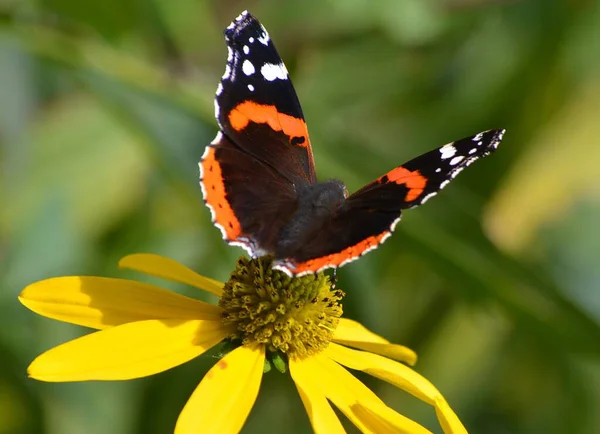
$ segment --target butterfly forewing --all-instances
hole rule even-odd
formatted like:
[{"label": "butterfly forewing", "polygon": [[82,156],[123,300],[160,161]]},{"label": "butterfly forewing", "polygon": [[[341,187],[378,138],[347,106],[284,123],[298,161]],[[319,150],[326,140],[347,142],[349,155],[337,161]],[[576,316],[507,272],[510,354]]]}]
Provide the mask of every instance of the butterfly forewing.
[{"label": "butterfly forewing", "polygon": [[307,129],[301,107],[287,70],[265,28],[249,12],[244,12],[224,31],[228,50],[226,69],[216,93],[215,106],[216,118],[222,130],[237,146],[273,168],[290,181],[314,183],[316,179],[313,156]]}]

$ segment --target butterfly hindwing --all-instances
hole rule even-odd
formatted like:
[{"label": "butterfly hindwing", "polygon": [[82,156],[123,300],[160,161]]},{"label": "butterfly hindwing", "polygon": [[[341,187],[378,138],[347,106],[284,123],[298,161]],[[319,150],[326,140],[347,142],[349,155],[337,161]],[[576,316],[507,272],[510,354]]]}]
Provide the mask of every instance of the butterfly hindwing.
[{"label": "butterfly hindwing", "polygon": [[221,230],[224,240],[231,244],[238,245],[248,250],[254,256],[262,251],[274,249],[279,231],[296,209],[295,187],[273,169],[244,152],[230,141],[225,135],[219,133],[213,142],[207,147],[200,163],[200,180],[205,201],[211,211],[213,223]]}]

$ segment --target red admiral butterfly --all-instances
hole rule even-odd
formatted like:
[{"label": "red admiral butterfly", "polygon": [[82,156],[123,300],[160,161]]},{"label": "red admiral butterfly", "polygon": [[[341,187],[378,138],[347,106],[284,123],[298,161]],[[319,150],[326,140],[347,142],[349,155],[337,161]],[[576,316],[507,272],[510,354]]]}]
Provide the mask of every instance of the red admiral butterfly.
[{"label": "red admiral butterfly", "polygon": [[213,142],[208,146],[200,162],[201,184],[205,201],[211,212],[213,222],[221,231],[226,242],[243,247],[253,256],[272,254],[275,258],[274,267],[292,275],[301,275],[341,266],[375,248],[389,237],[400,218],[402,210],[419,206],[449,183],[459,172],[479,158],[497,149],[505,130],[490,130],[446,145],[422,155],[392,170],[349,196],[343,183],[336,180],[318,182],[307,128],[301,108],[287,71],[266,30],[249,12],[243,12],[224,32],[228,50],[226,69],[216,93],[215,114],[220,130]]}]

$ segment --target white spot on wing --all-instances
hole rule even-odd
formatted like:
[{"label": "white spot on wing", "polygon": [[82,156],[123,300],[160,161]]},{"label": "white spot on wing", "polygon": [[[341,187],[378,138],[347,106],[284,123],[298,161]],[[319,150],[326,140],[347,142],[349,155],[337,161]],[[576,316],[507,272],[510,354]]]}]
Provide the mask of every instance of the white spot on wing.
[{"label": "white spot on wing", "polygon": [[[257,257],[254,249],[250,241],[243,240],[239,239],[235,241],[232,241],[228,239],[224,238],[225,241],[229,244],[235,246],[242,247],[250,256],[254,258]],[[219,226],[216,224],[215,222],[215,226]]]},{"label": "white spot on wing", "polygon": [[469,152],[469,154],[473,154],[477,152],[477,148],[472,148]]},{"label": "white spot on wing", "polygon": [[441,168],[437,168],[435,171],[435,173],[440,173],[441,172]]},{"label": "white spot on wing", "polygon": [[217,95],[221,95],[221,94],[223,91],[223,87],[221,82],[219,82],[217,87],[216,94]]},{"label": "white spot on wing", "polygon": [[389,231],[392,232],[395,230],[396,225],[400,222],[401,218],[401,216],[400,216],[394,220],[390,226],[390,227]]},{"label": "white spot on wing", "polygon": [[500,130],[496,138],[492,142],[492,146],[493,146],[495,150],[499,145],[501,141],[502,140],[506,130],[505,129],[501,129],[503,130]]},{"label": "white spot on wing", "polygon": [[248,46],[246,45],[244,45],[243,48],[243,52],[247,55],[249,54],[249,50],[250,51]]},{"label": "white spot on wing", "polygon": [[[273,264],[272,268],[283,272],[290,277],[294,277],[293,273],[291,272],[290,268],[293,268],[293,266],[287,262],[283,262],[275,261]],[[303,275],[304,274],[300,273],[295,276],[299,277]],[[306,274],[308,273],[303,273]]]},{"label": "white spot on wing", "polygon": [[230,30],[231,30],[235,28],[239,22],[243,20],[248,14],[248,11],[244,11],[239,15],[235,18],[235,20],[226,28]]},{"label": "white spot on wing", "polygon": [[456,168],[450,173],[451,179],[455,178],[462,170],[470,164],[475,161],[477,160],[475,159],[471,159],[473,160],[468,160],[464,166],[460,166]]},{"label": "white spot on wing", "polygon": [[261,68],[261,73],[264,78],[268,81],[273,81],[276,79],[285,80],[288,76],[288,72],[283,63],[279,64],[275,64],[265,63]]},{"label": "white spot on wing", "polygon": [[472,138],[472,141],[476,142],[481,140],[482,136],[483,136],[484,132],[481,132],[479,133]]},{"label": "white spot on wing", "polygon": [[249,12],[246,10],[245,10],[237,16],[235,20],[235,22],[239,22],[243,20],[245,17],[249,15]]},{"label": "white spot on wing", "polygon": [[465,157],[459,155],[451,159],[449,163],[452,166],[459,164]]},{"label": "white spot on wing", "polygon": [[229,79],[229,78],[231,74],[231,68],[229,64],[226,64],[225,72],[224,73],[222,77],[222,79]]},{"label": "white spot on wing", "polygon": [[247,59],[243,62],[242,67],[242,69],[245,75],[249,76],[255,73],[255,68],[253,64],[248,60]]},{"label": "white spot on wing", "polygon": [[436,195],[437,193],[438,192],[434,192],[427,195],[421,200],[421,204],[423,204],[432,197]]},{"label": "white spot on wing", "polygon": [[254,37],[250,37],[248,41],[252,44],[254,41],[255,40]]},{"label": "white spot on wing", "polygon": [[229,46],[227,46],[228,53],[227,60],[229,62],[231,62],[232,61],[234,57],[234,53],[231,47]]},{"label": "white spot on wing", "polygon": [[248,84],[247,87],[252,93],[255,89],[253,85],[252,84]]},{"label": "white spot on wing", "polygon": [[214,114],[216,119],[218,119],[220,114],[220,108],[218,103],[216,99],[214,101]]},{"label": "white spot on wing", "polygon": [[374,250],[376,248],[381,244],[391,237],[391,232],[389,231],[387,232],[386,232],[377,245],[371,247],[363,252],[364,253],[366,253],[368,251]]},{"label": "white spot on wing", "polygon": [[268,33],[264,27],[262,27],[263,33],[262,35],[257,38],[259,42],[266,46],[268,45],[270,38]]},{"label": "white spot on wing", "polygon": [[[217,144],[222,140],[223,136],[223,135],[221,131],[219,131],[216,136],[211,143],[212,144]],[[202,158],[203,159],[205,158],[208,151],[209,150],[205,150],[205,153]]]},{"label": "white spot on wing", "polygon": [[453,143],[452,143],[442,146],[439,150],[441,154],[441,159],[445,160],[446,159],[453,157],[456,153],[457,152],[455,147]]}]

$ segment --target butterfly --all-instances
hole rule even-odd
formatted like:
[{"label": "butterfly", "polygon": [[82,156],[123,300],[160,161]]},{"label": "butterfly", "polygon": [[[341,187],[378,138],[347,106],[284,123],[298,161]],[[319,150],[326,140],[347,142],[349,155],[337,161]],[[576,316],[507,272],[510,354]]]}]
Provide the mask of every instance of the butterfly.
[{"label": "butterfly", "polygon": [[309,135],[300,104],[287,70],[266,30],[255,17],[246,11],[239,15],[224,31],[228,52],[226,69],[216,90],[215,114],[220,130],[215,138],[206,148],[200,162],[200,182],[205,202],[212,214],[212,221],[229,244],[243,247],[254,257],[270,254],[274,257],[273,268],[298,276],[341,266],[376,248],[390,236],[400,219],[402,210],[419,206],[436,194],[467,166],[495,150],[503,138],[504,129],[489,130],[448,144],[419,156],[381,176],[349,196],[345,184],[336,180],[318,182]]}]

